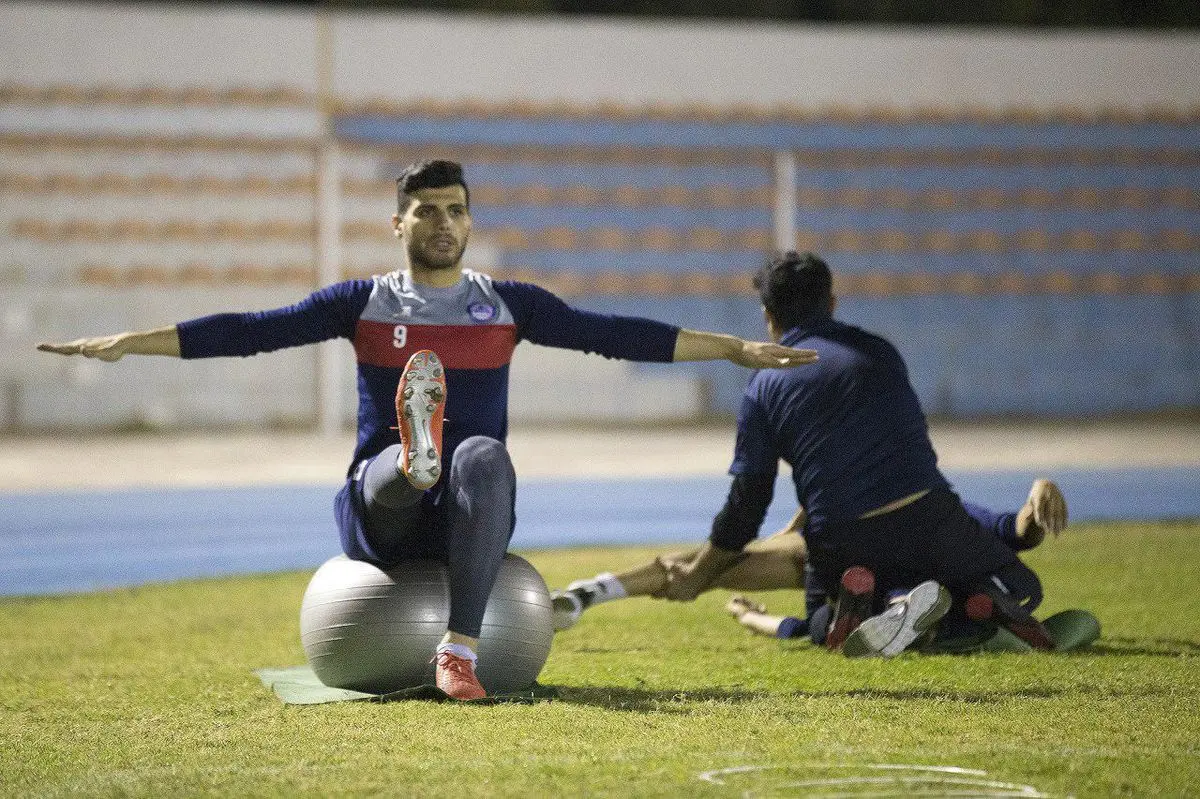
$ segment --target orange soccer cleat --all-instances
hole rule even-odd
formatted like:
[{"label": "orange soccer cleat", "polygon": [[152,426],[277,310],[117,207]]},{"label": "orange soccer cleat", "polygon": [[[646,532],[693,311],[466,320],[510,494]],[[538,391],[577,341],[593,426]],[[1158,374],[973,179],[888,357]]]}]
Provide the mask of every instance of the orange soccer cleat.
[{"label": "orange soccer cleat", "polygon": [[442,473],[441,454],[446,386],[445,373],[438,356],[432,350],[420,350],[410,357],[400,379],[396,396],[396,406],[402,449],[399,465],[402,472],[414,487],[425,490],[436,484]]},{"label": "orange soccer cleat", "polygon": [[437,687],[452,698],[463,701],[486,698],[486,692],[476,676],[473,663],[470,659],[457,656],[451,652],[442,650],[436,654],[435,682]]}]

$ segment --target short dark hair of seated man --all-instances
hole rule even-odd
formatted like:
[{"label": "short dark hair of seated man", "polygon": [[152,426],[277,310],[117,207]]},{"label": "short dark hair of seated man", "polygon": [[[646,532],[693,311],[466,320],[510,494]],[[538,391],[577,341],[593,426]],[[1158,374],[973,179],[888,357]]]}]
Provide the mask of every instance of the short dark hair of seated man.
[{"label": "short dark hair of seated man", "polygon": [[760,295],[764,308],[770,313],[780,331],[791,329],[807,319],[828,314],[832,296],[832,274],[826,262],[814,253],[789,251],[771,258],[755,275],[753,283]]},{"label": "short dark hair of seated man", "polygon": [[457,162],[445,160],[426,160],[407,166],[396,180],[398,213],[403,215],[412,201],[411,193],[420,189],[441,188],[457,185],[462,186],[468,207],[470,203],[470,194],[465,179],[462,165]]}]

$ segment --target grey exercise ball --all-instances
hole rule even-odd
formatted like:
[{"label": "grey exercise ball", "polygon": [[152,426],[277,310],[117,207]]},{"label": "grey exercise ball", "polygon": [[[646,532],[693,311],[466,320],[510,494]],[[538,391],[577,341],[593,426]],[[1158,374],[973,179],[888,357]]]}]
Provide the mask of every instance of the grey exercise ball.
[{"label": "grey exercise ball", "polygon": [[[317,570],[306,589],[300,613],[301,641],[312,669],[325,685],[379,694],[434,682],[434,668],[431,659],[449,624],[449,588],[445,564],[430,560],[407,561],[386,570],[342,555],[329,560]],[[547,586],[535,568],[519,556],[508,554],[504,559],[487,604],[479,641],[477,675],[489,694],[519,691],[531,686],[547,660],[553,639],[552,607]]]}]

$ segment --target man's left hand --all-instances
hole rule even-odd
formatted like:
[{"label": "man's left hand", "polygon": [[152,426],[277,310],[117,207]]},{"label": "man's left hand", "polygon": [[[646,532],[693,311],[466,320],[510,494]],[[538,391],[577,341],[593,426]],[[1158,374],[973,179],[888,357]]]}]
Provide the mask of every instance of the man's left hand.
[{"label": "man's left hand", "polygon": [[1044,530],[1057,537],[1068,524],[1068,510],[1065,498],[1058,486],[1053,481],[1046,479],[1037,479],[1033,484],[1027,502],[1033,517],[1033,521]]},{"label": "man's left hand", "polygon": [[732,335],[685,329],[679,329],[672,358],[676,362],[704,361],[721,359],[754,369],[771,368],[785,368],[814,363],[819,359],[816,350],[791,348],[772,342],[747,341]]},{"label": "man's left hand", "polygon": [[776,368],[787,368],[815,363],[819,360],[816,350],[792,348],[771,342],[756,342],[743,340],[739,350],[730,357],[731,361],[739,365],[755,369]]}]

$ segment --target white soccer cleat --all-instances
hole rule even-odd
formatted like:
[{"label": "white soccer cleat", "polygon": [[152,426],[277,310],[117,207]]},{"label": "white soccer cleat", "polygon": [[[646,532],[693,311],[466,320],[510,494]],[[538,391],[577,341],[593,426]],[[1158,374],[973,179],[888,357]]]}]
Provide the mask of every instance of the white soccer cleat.
[{"label": "white soccer cleat", "polygon": [[576,594],[570,591],[563,591],[555,590],[550,592],[552,607],[552,613],[553,625],[555,632],[571,628],[578,622],[584,608],[582,601]]},{"label": "white soccer cleat", "polygon": [[441,459],[442,433],[446,395],[446,382],[444,370],[438,356],[430,350],[421,350],[411,355],[399,382],[396,398],[397,419],[403,448],[398,463],[399,469],[413,486],[422,490],[428,489],[437,483],[442,471]]},{"label": "white soccer cleat", "polygon": [[951,600],[949,592],[935,581],[927,581],[918,585],[901,600],[891,605],[881,614],[868,618],[849,634],[842,648],[846,657],[864,657],[881,656],[887,658],[900,654],[936,625],[950,608]]}]

